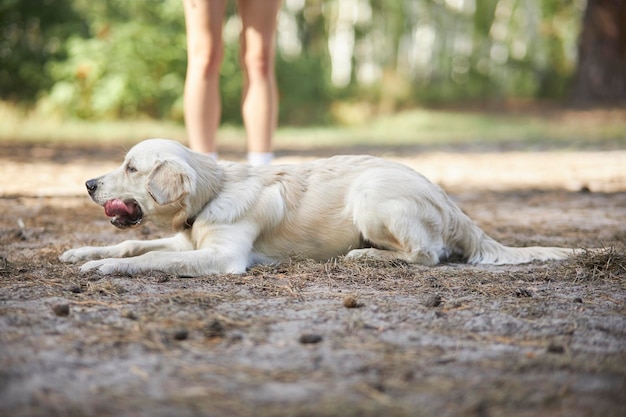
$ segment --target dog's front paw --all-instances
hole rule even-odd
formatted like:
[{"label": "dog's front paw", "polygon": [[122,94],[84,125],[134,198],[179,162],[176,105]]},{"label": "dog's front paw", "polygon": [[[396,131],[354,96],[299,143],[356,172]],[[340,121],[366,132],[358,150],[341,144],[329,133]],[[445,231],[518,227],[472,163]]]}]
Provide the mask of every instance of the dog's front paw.
[{"label": "dog's front paw", "polygon": [[59,258],[60,262],[73,263],[88,260],[94,258],[93,248],[89,247],[83,247],[81,248],[71,249],[64,252]]},{"label": "dog's front paw", "polygon": [[81,266],[80,271],[83,272],[96,271],[102,274],[109,275],[117,273],[125,274],[130,272],[128,263],[121,259],[108,258],[106,259],[96,260],[90,261],[86,263]]}]

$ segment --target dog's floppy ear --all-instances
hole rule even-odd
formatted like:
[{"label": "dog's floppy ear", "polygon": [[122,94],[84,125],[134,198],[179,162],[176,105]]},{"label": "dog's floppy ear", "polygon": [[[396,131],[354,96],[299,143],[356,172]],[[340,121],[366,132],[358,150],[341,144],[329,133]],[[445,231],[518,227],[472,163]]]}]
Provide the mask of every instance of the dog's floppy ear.
[{"label": "dog's floppy ear", "polygon": [[190,192],[190,179],[182,166],[176,162],[170,161],[162,161],[155,166],[149,175],[146,184],[147,191],[157,204],[162,205],[167,205],[178,201]]}]

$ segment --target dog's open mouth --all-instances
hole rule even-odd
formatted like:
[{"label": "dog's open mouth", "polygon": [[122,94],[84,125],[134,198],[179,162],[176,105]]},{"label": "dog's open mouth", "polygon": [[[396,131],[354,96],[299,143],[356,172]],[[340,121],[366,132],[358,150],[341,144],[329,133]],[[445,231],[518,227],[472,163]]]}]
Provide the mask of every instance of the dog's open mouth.
[{"label": "dog's open mouth", "polygon": [[141,208],[135,200],[124,201],[120,199],[113,199],[108,201],[104,204],[105,214],[110,217],[112,217],[111,224],[122,229],[137,225],[141,222],[143,215]]}]

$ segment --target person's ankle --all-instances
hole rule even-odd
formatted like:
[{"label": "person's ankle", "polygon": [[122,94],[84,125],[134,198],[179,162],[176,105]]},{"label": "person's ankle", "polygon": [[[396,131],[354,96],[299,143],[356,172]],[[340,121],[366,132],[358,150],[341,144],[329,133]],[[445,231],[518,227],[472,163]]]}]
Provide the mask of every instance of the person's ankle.
[{"label": "person's ankle", "polygon": [[273,152],[248,152],[247,157],[248,163],[253,166],[269,165],[272,161],[274,156]]},{"label": "person's ankle", "polygon": [[217,161],[219,158],[219,156],[218,152],[205,152],[204,155],[208,156],[215,161]]}]

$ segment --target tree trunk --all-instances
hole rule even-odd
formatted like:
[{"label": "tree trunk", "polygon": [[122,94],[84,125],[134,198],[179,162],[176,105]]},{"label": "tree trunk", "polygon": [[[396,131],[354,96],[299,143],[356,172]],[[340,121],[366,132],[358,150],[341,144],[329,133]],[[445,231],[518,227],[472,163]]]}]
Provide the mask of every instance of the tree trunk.
[{"label": "tree trunk", "polygon": [[603,105],[626,104],[626,0],[589,0],[583,18],[583,26],[579,41],[579,49],[578,66],[574,81],[572,92],[572,100],[574,104],[583,105]]}]

